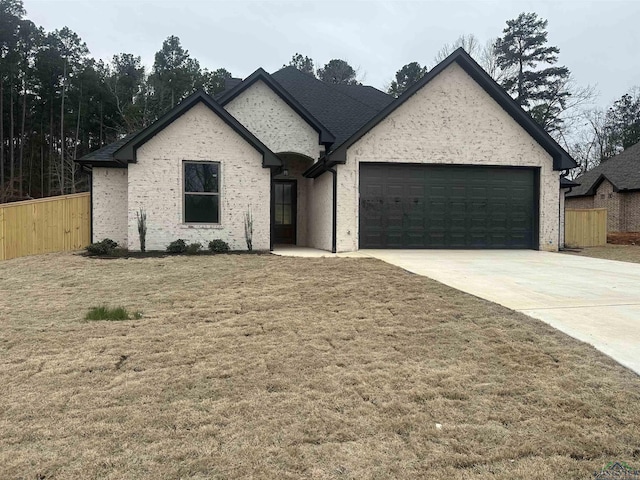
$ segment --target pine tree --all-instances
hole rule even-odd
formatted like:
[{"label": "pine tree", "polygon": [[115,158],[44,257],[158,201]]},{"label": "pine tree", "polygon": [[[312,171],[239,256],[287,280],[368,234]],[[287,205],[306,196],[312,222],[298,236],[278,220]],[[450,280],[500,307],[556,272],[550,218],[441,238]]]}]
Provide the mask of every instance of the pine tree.
[{"label": "pine tree", "polygon": [[410,87],[423,77],[428,71],[427,66],[423,67],[417,62],[411,62],[411,63],[404,65],[401,69],[396,72],[395,79],[391,83],[387,92],[395,97],[397,97],[406,91]]},{"label": "pine tree", "polygon": [[356,78],[357,72],[346,61],[339,59],[332,59],[322,68],[318,69],[318,77],[322,82],[337,84],[358,85],[359,83]]},{"label": "pine tree", "polygon": [[[314,63],[312,59],[297,52],[292,58],[288,65],[289,66],[293,66],[302,72],[310,75],[315,77],[315,70]],[[283,65],[284,68],[287,65]]]},{"label": "pine tree", "polygon": [[538,17],[536,13],[521,13],[517,18],[506,22],[507,26],[503,31],[503,36],[497,39],[495,49],[498,67],[511,73],[502,80],[502,85],[524,109],[528,111],[537,122],[550,133],[563,127],[560,115],[565,108],[570,94],[567,86],[570,75],[568,68],[564,66],[555,66],[558,60],[559,48],[547,45],[547,21]]}]

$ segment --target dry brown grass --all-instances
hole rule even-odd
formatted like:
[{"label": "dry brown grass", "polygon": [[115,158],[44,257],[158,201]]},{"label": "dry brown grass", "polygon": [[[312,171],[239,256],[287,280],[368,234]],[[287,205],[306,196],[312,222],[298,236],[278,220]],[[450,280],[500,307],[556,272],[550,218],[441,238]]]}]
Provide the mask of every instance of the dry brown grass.
[{"label": "dry brown grass", "polygon": [[628,262],[640,263],[640,245],[621,245],[607,244],[606,246],[600,247],[592,247],[584,248],[578,251],[567,251],[566,253],[583,256]]},{"label": "dry brown grass", "polygon": [[[353,479],[420,478],[586,478],[613,459],[640,465],[640,380],[603,355],[533,319],[372,259],[307,259],[264,256],[178,257],[147,259],[97,260],[61,254],[12,260],[0,263],[0,478],[50,479],[281,478]],[[103,304],[143,311],[144,319],[121,322],[83,322],[88,307]]]}]

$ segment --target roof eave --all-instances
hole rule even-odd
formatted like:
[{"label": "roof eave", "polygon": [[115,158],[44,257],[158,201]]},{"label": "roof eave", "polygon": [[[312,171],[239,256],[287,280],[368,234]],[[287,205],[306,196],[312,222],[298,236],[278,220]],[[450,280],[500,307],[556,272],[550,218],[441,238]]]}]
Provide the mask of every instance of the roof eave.
[{"label": "roof eave", "polygon": [[82,166],[100,167],[113,168],[127,168],[127,164],[123,164],[122,162],[115,160],[107,160],[85,159],[76,159],[75,162]]},{"label": "roof eave", "polygon": [[255,149],[261,153],[263,157],[262,164],[264,168],[281,166],[282,162],[277,156],[228,112],[203,91],[199,90],[182,101],[175,107],[114,152],[113,156],[115,160],[124,163],[137,163],[137,149],[198,103],[201,102],[211,110]]}]

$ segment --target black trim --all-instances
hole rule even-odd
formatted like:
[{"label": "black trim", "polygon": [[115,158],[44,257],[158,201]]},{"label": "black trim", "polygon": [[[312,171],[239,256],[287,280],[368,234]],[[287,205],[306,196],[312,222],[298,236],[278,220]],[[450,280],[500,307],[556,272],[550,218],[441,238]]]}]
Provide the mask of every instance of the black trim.
[{"label": "black trim", "polygon": [[[541,204],[540,206],[541,198],[541,192],[540,190],[541,186],[540,177],[542,168],[538,167],[534,169],[534,196],[535,194],[534,202],[534,223],[533,228],[534,232],[533,247],[534,250],[540,250],[540,218]],[[560,201],[557,203],[560,204]]]},{"label": "black trim", "polygon": [[136,157],[137,149],[199,102],[201,102],[216,114],[228,125],[240,135],[255,149],[263,155],[263,167],[281,166],[282,162],[275,154],[230,114],[203,91],[199,90],[183,100],[179,104],[148,127],[143,130],[113,153],[113,157],[117,162],[136,163]]},{"label": "black trim", "polygon": [[274,178],[276,174],[276,168],[271,168],[270,171],[270,251],[274,250],[275,223],[275,191],[274,184],[275,186]]},{"label": "black trim", "polygon": [[318,162],[305,172],[305,176],[315,178],[334,165],[346,163],[347,149],[355,143],[368,132],[449,66],[455,62],[485,90],[492,98],[552,156],[553,160],[554,170],[564,170],[574,168],[578,165],[569,154],[527,113],[461,48],[458,48],[398,98],[387,106],[344,142],[332,151],[327,154],[328,160],[322,160]]},{"label": "black trim", "polygon": [[284,101],[319,134],[319,143],[326,146],[335,143],[335,136],[305,108],[292,96],[270,75],[264,69],[259,68],[240,84],[222,94],[218,99],[219,105],[224,106],[258,81],[262,81]]},{"label": "black trim", "polygon": [[86,168],[89,177],[90,195],[90,235],[91,243],[94,243],[93,233],[94,231],[94,217],[93,202],[94,198],[93,191],[93,172],[91,167]]},{"label": "black trim", "polygon": [[332,217],[332,253],[337,253],[337,172],[335,168],[331,168],[327,170],[333,174],[333,194]]},{"label": "black trim", "polygon": [[127,164],[115,160],[111,161],[100,160],[96,159],[81,159],[83,158],[75,160],[75,162],[83,166],[95,167],[116,168],[127,168]]}]

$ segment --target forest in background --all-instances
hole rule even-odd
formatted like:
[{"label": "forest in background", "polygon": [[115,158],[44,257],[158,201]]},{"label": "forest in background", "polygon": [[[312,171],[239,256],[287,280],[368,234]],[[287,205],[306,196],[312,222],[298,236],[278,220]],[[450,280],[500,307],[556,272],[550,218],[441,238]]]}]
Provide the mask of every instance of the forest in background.
[{"label": "forest in background", "polygon": [[[74,163],[75,159],[148,125],[197,88],[213,95],[223,90],[225,81],[233,75],[223,67],[207,68],[191,57],[176,36],[168,36],[155,56],[153,65],[148,71],[135,53],[118,53],[108,62],[94,59],[82,39],[67,27],[48,32],[28,19],[22,0],[0,0],[0,203],[88,190],[87,175]],[[482,44],[472,35],[464,35],[435,54],[434,64],[461,45],[552,135],[581,163],[573,176],[585,171],[640,140],[640,94],[636,87],[605,109],[594,107],[594,88],[576,86],[567,67],[557,65],[559,48],[547,45],[546,34],[547,23],[535,14],[523,14],[508,22],[501,36]],[[345,60],[333,59],[317,70],[311,58],[295,53],[288,64],[329,83],[358,83],[358,71]],[[387,92],[397,97],[430,69],[412,61],[398,69]]]}]

